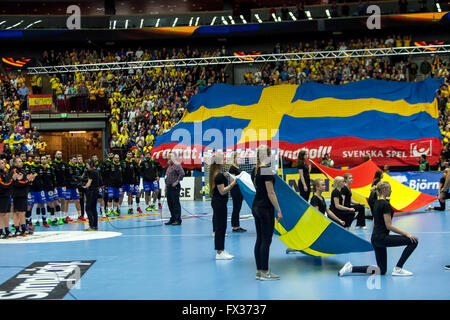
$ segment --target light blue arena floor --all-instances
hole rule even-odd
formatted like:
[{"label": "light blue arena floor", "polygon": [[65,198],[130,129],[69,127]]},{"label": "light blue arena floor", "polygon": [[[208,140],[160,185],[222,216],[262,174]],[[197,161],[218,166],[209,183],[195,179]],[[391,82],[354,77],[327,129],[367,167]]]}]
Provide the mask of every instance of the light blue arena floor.
[{"label": "light blue arena floor", "polygon": [[[122,236],[106,239],[51,243],[23,244],[1,244],[0,283],[5,282],[19,272],[22,268],[5,268],[5,266],[27,266],[38,261],[97,260],[82,278],[78,288],[74,288],[63,299],[96,300],[273,300],[329,299],[360,300],[383,300],[450,299],[450,271],[444,269],[444,265],[450,264],[450,213],[433,211],[404,215],[393,220],[395,225],[419,237],[419,245],[404,267],[415,274],[411,277],[392,277],[390,273],[404,248],[388,248],[388,275],[370,279],[367,275],[338,277],[337,272],[347,260],[354,265],[376,264],[373,252],[347,254],[321,258],[312,257],[299,253],[285,254],[286,246],[274,235],[270,253],[270,269],[281,276],[281,281],[255,281],[255,266],[253,252],[255,229],[248,205],[243,204],[241,226],[249,231],[245,233],[232,233],[229,222],[225,245],[227,250],[236,257],[230,261],[216,261],[212,233],[210,202],[182,202],[182,213],[185,218],[181,226],[163,226],[158,216],[118,220],[99,223],[99,230],[121,232]],[[88,226],[82,223],[73,223],[53,228],[49,230],[82,230]],[[351,230],[369,241],[372,224],[372,220],[367,220],[368,230]],[[162,212],[168,213],[168,207],[164,205]],[[232,204],[230,200],[229,209],[230,216]]]}]

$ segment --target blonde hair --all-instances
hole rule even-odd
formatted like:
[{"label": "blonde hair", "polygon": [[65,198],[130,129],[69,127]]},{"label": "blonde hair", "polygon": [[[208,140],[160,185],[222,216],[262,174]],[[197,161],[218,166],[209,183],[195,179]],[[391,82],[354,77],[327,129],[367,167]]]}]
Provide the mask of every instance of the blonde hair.
[{"label": "blonde hair", "polygon": [[209,187],[210,195],[212,196],[214,188],[215,188],[215,178],[220,172],[222,168],[223,164],[223,156],[218,155],[220,154],[216,154],[212,157],[211,162],[209,174],[209,181],[210,189]]},{"label": "blonde hair", "polygon": [[336,189],[340,182],[345,181],[343,177],[341,176],[336,176],[333,183],[332,187],[335,189]]},{"label": "blonde hair", "polygon": [[376,189],[376,191],[379,197],[384,194],[384,193],[388,186],[390,186],[389,182],[385,181],[381,181],[377,184]]},{"label": "blonde hair", "polygon": [[238,152],[233,152],[232,158],[233,162],[234,165],[236,162],[236,160],[238,156]]},{"label": "blonde hair", "polygon": [[351,175],[352,177],[352,174],[350,173],[345,173],[343,177],[346,182]]},{"label": "blonde hair", "polygon": [[261,153],[264,152],[269,158],[271,155],[271,149],[269,146],[265,145],[262,145],[258,147],[257,152],[257,163],[254,170],[255,170],[254,175],[254,183],[256,186],[256,176],[260,167],[261,167]]},{"label": "blonde hair", "polygon": [[312,191],[315,193],[317,190],[319,186],[320,182],[324,181],[324,179],[320,178],[318,178],[313,181]]}]

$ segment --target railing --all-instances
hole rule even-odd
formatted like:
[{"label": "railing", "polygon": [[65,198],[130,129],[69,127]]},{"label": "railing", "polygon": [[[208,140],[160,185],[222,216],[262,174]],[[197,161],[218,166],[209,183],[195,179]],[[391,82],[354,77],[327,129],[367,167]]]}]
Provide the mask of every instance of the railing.
[{"label": "railing", "polygon": [[295,60],[310,60],[333,59],[364,57],[368,58],[370,57],[400,55],[439,54],[450,52],[450,45],[432,45],[425,47],[416,46],[412,47],[402,47],[346,50],[324,51],[291,53],[269,54],[238,56],[212,57],[199,58],[156,60],[108,63],[71,65],[57,66],[31,67],[27,69],[28,74],[41,74],[56,73],[79,72],[92,72],[116,70],[141,69],[163,67],[180,67],[210,65],[231,64],[260,63]]}]

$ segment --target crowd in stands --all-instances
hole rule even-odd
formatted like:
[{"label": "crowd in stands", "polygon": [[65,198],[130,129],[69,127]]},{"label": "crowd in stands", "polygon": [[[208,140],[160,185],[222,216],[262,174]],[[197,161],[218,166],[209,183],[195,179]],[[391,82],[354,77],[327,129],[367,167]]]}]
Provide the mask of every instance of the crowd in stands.
[{"label": "crowd in stands", "polygon": [[[191,96],[196,94],[199,89],[212,84],[226,82],[229,76],[225,71],[225,65],[212,66],[174,67],[140,69],[124,71],[112,71],[93,73],[81,73],[53,75],[50,80],[51,86],[59,112],[83,112],[104,111],[109,113],[111,139],[108,147],[119,151],[124,155],[129,149],[138,157],[151,149],[156,136],[168,131],[180,120]],[[222,55],[226,54],[223,48],[212,51],[201,51],[187,47],[182,49],[143,50],[139,47],[136,51],[123,49],[117,52],[84,50],[74,50],[61,53],[53,51],[43,53],[41,60],[42,65],[86,64],[114,62],[206,57]]]},{"label": "crowd in stands", "polygon": [[47,144],[40,135],[36,127],[31,127],[31,116],[27,106],[27,97],[30,91],[25,84],[25,77],[20,74],[9,74],[7,75],[0,75],[0,103],[1,107],[0,114],[0,144],[3,144],[3,148],[0,152],[0,157],[9,161],[11,160],[13,154],[19,151],[24,151],[28,153],[33,153],[46,154]]},{"label": "crowd in stands", "polygon": [[[382,80],[407,81],[423,80],[429,77],[445,77],[449,75],[448,69],[450,65],[449,60],[445,60],[436,55],[431,58],[425,56],[419,65],[414,60],[411,55],[395,56],[387,56],[354,58],[289,61],[267,64],[253,72],[248,69],[244,76],[244,83],[259,85],[273,85],[287,82],[300,84],[313,81],[328,84],[344,84],[349,82],[363,80],[369,78]],[[377,38],[353,39],[348,42],[331,40],[327,41],[315,40],[311,42],[301,42],[295,45],[287,45],[283,47],[278,43],[274,46],[273,53],[309,53],[324,51],[403,47],[411,47],[411,37],[403,36],[388,36],[386,39]]]}]

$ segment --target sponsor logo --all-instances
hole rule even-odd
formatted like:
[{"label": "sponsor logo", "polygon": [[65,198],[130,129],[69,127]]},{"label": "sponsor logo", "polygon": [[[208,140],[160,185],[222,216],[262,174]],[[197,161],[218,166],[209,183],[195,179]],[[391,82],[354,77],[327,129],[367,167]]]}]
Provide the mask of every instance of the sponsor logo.
[{"label": "sponsor logo", "polygon": [[89,260],[87,261],[71,261],[49,262],[36,262],[20,272],[10,279],[0,285],[0,300],[13,299],[62,299],[72,288],[80,288],[80,279],[93,264],[96,260]]},{"label": "sponsor logo", "polygon": [[411,157],[419,157],[423,155],[430,156],[432,156],[432,140],[428,140],[426,141],[411,143],[410,147],[411,151]]},{"label": "sponsor logo", "polygon": [[306,150],[309,158],[314,159],[320,159],[326,154],[330,154],[332,149],[332,146],[320,146],[316,148],[304,148],[298,149],[294,151],[290,150],[285,150],[279,149],[280,157],[284,157],[289,159],[296,160],[300,151],[305,150]]},{"label": "sponsor logo", "polygon": [[392,178],[401,183],[405,183],[409,180],[408,179],[406,176],[402,175],[399,175],[397,176],[392,176]]},{"label": "sponsor logo", "polygon": [[419,191],[434,190],[438,190],[439,186],[439,182],[430,182],[426,179],[411,179],[413,180],[409,180],[409,187],[415,190]]}]

